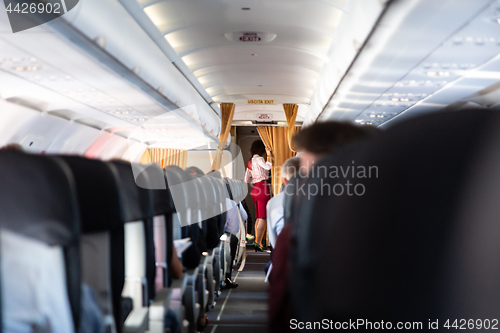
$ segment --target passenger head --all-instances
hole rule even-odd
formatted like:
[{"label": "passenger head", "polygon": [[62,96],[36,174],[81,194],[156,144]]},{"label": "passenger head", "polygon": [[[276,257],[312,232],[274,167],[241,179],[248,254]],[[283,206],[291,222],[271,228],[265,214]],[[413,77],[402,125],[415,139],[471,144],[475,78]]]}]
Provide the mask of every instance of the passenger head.
[{"label": "passenger head", "polygon": [[15,151],[24,152],[24,150],[22,146],[16,143],[10,143],[12,144],[8,144],[0,148],[0,150],[7,151]]},{"label": "passenger head", "polygon": [[281,174],[283,179],[283,183],[286,185],[289,180],[299,171],[300,167],[300,158],[298,157],[292,157],[285,161],[281,169]]},{"label": "passenger head", "polygon": [[303,129],[292,138],[292,143],[301,150],[300,159],[301,168],[305,171],[308,171],[318,159],[326,155],[339,146],[348,142],[367,136],[374,131],[370,129],[344,122],[327,121],[329,122],[317,122],[310,126]]},{"label": "passenger head", "polygon": [[193,166],[189,167],[188,167],[184,170],[187,172],[191,175],[194,176],[203,176],[204,174],[202,170],[197,167]]},{"label": "passenger head", "polygon": [[262,140],[255,140],[252,144],[250,150],[252,156],[257,155],[264,157],[266,153],[266,148]]}]

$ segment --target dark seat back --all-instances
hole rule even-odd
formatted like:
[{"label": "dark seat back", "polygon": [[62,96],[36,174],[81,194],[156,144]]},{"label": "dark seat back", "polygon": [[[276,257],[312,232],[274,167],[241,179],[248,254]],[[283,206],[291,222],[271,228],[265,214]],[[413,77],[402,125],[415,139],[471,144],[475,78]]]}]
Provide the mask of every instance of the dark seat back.
[{"label": "dark seat back", "polygon": [[154,228],[156,259],[156,285],[162,288],[168,285],[168,270],[172,257],[172,216],[175,212],[175,206],[166,182],[164,171],[157,164],[153,163],[152,164],[135,166],[136,176],[136,181],[139,187],[149,189],[152,194],[154,202],[154,212],[155,220],[153,220]]},{"label": "dark seat back", "polygon": [[[83,235],[82,247],[86,247],[85,241],[91,242],[93,236],[100,238],[94,242],[87,245],[95,250],[95,243],[103,239],[110,240],[103,245],[105,253],[82,250],[82,260],[83,280],[102,296],[108,297],[107,292],[108,284],[111,288],[110,302],[111,309],[105,304],[105,311],[113,314],[118,332],[122,332],[121,321],[121,295],[124,283],[124,237],[123,224],[125,220],[123,206],[120,195],[117,175],[112,167],[108,163],[76,156],[59,156],[70,168],[75,180],[78,199],[80,209],[81,231]],[[101,267],[96,264],[102,260],[110,267]],[[97,274],[96,269],[101,270],[109,269],[109,276],[103,272]],[[109,258],[105,258],[109,252]],[[103,234],[107,236],[101,238]],[[108,302],[107,298],[104,302]]]},{"label": "dark seat back", "polygon": [[[150,184],[147,173],[140,173],[137,181],[134,177],[131,163],[123,161],[111,161],[110,163],[115,169],[119,179],[120,193],[124,207],[124,212],[125,222],[143,221],[144,225],[146,253],[146,264],[147,294],[146,296],[148,301],[153,300],[155,295],[154,281],[155,279],[155,263],[154,240],[153,219],[155,212],[153,191],[139,186],[140,185]],[[133,166],[138,168],[141,166]]]},{"label": "dark seat back", "polygon": [[75,327],[78,328],[80,319],[81,277],[79,243],[79,216],[73,177],[67,165],[58,159],[8,151],[0,151],[0,170],[2,170],[0,177],[0,228],[14,232],[50,245],[62,247],[64,251],[66,274],[67,290]]},{"label": "dark seat back", "polygon": [[[484,188],[470,180],[480,174],[476,166],[479,156],[486,160],[486,155],[481,154],[486,146],[491,148],[489,158],[499,156],[498,145],[486,145],[486,138],[500,129],[500,114],[475,109],[450,113],[438,113],[397,125],[370,141],[357,143],[343,148],[320,162],[318,166],[327,166],[328,176],[317,175],[308,179],[306,185],[315,185],[324,192],[301,202],[300,215],[294,223],[294,228],[291,276],[292,316],[300,321],[310,321],[327,318],[337,321],[359,318],[375,321],[422,321],[426,326],[429,318],[439,319],[442,324],[449,318],[491,317],[500,311],[500,290],[498,282],[500,277],[498,212],[488,216],[478,209],[478,196]],[[348,172],[346,178],[331,177],[332,170],[355,165],[355,173]],[[326,194],[328,185],[339,193],[343,184],[344,195]],[[498,200],[498,189],[492,197],[481,198],[492,203]],[[351,185],[351,196],[347,191],[347,180]]]}]

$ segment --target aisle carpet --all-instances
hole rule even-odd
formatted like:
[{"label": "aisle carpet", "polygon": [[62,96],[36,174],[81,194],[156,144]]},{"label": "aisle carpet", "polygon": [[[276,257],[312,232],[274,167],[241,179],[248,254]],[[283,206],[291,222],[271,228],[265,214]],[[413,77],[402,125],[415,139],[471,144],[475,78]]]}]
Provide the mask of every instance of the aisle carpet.
[{"label": "aisle carpet", "polygon": [[246,265],[243,271],[238,273],[237,268],[234,269],[232,277],[239,285],[236,289],[223,290],[220,297],[216,299],[217,304],[208,314],[209,324],[205,331],[207,333],[267,333],[267,295],[268,285],[265,281],[264,267],[270,259],[269,253],[255,253],[252,246],[247,246],[247,260]]}]

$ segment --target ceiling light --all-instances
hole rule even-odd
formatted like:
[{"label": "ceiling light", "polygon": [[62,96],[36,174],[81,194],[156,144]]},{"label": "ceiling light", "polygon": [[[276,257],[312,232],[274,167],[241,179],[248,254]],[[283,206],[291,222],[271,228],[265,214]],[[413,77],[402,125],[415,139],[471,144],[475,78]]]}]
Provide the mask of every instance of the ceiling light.
[{"label": "ceiling light", "polygon": [[500,18],[498,18],[497,21],[498,24],[500,24]]}]

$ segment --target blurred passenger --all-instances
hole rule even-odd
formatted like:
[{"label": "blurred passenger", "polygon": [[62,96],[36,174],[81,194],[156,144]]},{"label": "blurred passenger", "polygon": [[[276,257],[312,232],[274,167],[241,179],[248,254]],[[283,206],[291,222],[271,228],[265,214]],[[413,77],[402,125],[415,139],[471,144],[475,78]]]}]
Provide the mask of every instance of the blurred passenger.
[{"label": "blurred passenger", "polygon": [[[272,153],[270,148],[266,148],[264,144],[261,140],[257,140],[252,143],[250,150],[252,157],[247,165],[247,168],[245,176],[245,182],[253,184],[252,185],[251,195],[254,202],[256,214],[255,231],[255,241],[253,244],[256,251],[263,251],[262,244],[262,240],[266,230],[267,224],[266,220],[267,216],[266,207],[267,203],[270,199],[270,188],[268,180],[269,172],[272,166]],[[267,163],[264,158],[265,154],[267,154]]]},{"label": "blurred passenger", "polygon": [[300,156],[301,170],[302,173],[307,173],[317,160],[331,152],[334,149],[350,141],[369,135],[374,129],[355,125],[345,122],[327,121],[329,122],[317,122],[310,126],[303,129],[295,135],[292,139],[293,144],[301,150]]},{"label": "blurred passenger", "polygon": [[[270,199],[267,205],[267,223],[269,239],[272,247],[275,248],[277,238],[284,226],[284,203],[285,193],[283,189],[279,194]],[[293,176],[299,171],[300,165],[300,159],[297,157],[292,157],[285,161],[281,169],[281,174],[284,186],[285,190],[286,185],[292,176]]]},{"label": "blurred passenger", "polygon": [[[331,153],[341,146],[353,141],[368,137],[373,133],[378,132],[376,128],[358,126],[348,123],[330,121],[326,122],[317,122],[310,126],[302,130],[293,137],[292,141],[301,151],[299,156],[300,162],[300,174],[306,175],[319,159]],[[276,242],[276,246],[273,252],[272,263],[273,267],[269,277],[270,287],[268,300],[269,308],[269,324],[270,332],[290,332],[290,322],[291,316],[289,288],[289,280],[290,268],[290,256],[292,243],[291,240],[293,224],[298,223],[303,223],[306,221],[295,221],[292,223],[285,221],[285,226],[277,238]],[[294,201],[294,205],[300,206],[300,202]]]}]

